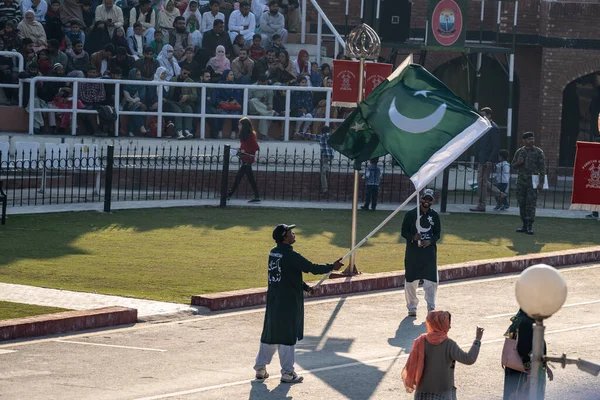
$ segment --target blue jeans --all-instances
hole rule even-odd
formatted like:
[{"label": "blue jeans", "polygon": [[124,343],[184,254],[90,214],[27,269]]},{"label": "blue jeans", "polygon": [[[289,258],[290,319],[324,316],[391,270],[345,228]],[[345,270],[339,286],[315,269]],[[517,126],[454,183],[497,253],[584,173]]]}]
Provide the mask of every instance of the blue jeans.
[{"label": "blue jeans", "polygon": [[[208,123],[211,131],[211,138],[217,138],[218,131],[220,130],[218,124],[219,120],[214,118],[205,118]],[[217,114],[217,110],[214,106],[210,104],[206,104],[205,110],[205,114]],[[196,114],[201,115],[202,98],[201,100],[199,97],[195,105],[195,110]],[[201,123],[201,119],[196,119],[197,123]]]},{"label": "blue jeans", "polygon": [[507,194],[507,195],[504,200],[503,205],[507,206],[507,207],[509,206],[508,197],[508,193],[505,192],[508,186],[508,183],[496,183],[495,186],[502,192]]},{"label": "blue jeans", "polygon": [[[241,111],[235,110],[225,110],[220,108],[218,109],[217,110],[217,114],[237,115],[237,116],[241,115]],[[237,127],[239,120],[239,118],[233,117],[235,118],[231,118],[232,122],[232,132],[237,132]],[[217,131],[222,131],[225,119],[221,118],[215,120],[218,128]]]}]

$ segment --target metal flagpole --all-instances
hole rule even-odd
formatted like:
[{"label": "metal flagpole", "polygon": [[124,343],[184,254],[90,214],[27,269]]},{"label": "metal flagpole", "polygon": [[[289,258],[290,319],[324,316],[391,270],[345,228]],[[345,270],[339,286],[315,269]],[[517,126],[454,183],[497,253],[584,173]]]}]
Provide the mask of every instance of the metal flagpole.
[{"label": "metal flagpole", "polygon": [[[353,58],[357,58],[360,60],[359,81],[359,88],[357,102],[357,108],[363,99],[364,75],[364,64],[366,59],[378,59],[381,49],[381,43],[378,34],[369,26],[364,23],[352,30],[346,39],[346,55]],[[355,249],[356,245],[357,210],[358,203],[359,172],[355,165],[354,176],[352,214],[351,248]],[[350,262],[343,275],[353,275],[358,274],[355,261],[356,261],[354,251],[347,254],[351,256]]]},{"label": "metal flagpole", "polygon": [[[353,255],[356,250],[363,245],[375,234],[384,226],[399,212],[420,192],[416,191],[410,196],[391,214],[374,229],[364,238],[355,246],[342,258],[342,262],[352,255]],[[325,275],[314,287],[316,290],[331,274],[333,271]]]}]

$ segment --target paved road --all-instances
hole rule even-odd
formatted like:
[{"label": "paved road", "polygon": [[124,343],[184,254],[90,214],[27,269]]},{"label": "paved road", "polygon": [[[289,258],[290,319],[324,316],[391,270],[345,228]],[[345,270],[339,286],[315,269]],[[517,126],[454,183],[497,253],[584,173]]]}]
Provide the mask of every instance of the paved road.
[{"label": "paved road", "polygon": [[[263,383],[253,380],[253,365],[263,321],[264,308],[198,316],[183,320],[160,323],[146,323],[127,328],[0,345],[0,398],[5,399],[288,399],[411,399],[401,388],[400,374],[413,339],[424,330],[425,304],[420,303],[418,319],[406,318],[402,290],[309,301],[306,307],[305,338],[297,347],[297,369],[306,370],[304,383],[291,386],[278,382],[279,364],[276,359],[269,369],[272,376]],[[473,340],[477,323],[486,328],[480,358],[474,366],[457,365],[456,382],[460,399],[501,399],[503,375],[499,360],[505,331],[510,317],[517,310],[514,294],[515,275],[497,278],[442,284],[439,291],[438,308],[452,311],[452,328],[449,335],[460,344],[469,345]],[[600,362],[600,317],[597,311],[600,304],[600,264],[562,269],[569,288],[567,306],[547,321],[547,340],[549,353],[559,355],[564,351],[570,356]],[[600,399],[600,378],[587,375],[570,366],[555,370],[556,380],[547,385],[547,399]]]}]

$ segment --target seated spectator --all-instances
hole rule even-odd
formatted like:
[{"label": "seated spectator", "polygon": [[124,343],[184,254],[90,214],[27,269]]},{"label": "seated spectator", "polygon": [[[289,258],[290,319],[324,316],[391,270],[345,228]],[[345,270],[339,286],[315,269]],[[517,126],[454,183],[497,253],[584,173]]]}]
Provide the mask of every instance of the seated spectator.
[{"label": "seated spectator", "polygon": [[89,54],[83,49],[83,45],[81,41],[75,41],[72,46],[67,53],[68,57],[67,72],[78,71],[82,71],[85,75],[91,66]]},{"label": "seated spectator", "polygon": [[111,43],[111,37],[104,21],[97,21],[89,33],[86,38],[86,43],[84,44],[84,48],[88,54],[92,55],[98,51],[102,50],[108,43]]},{"label": "seated spectator", "polygon": [[230,71],[230,62],[225,53],[225,48],[222,46],[217,46],[216,55],[210,59],[205,68],[212,72],[213,80],[217,77],[220,81],[222,76],[225,71]]},{"label": "seated spectator", "polygon": [[242,48],[238,57],[231,62],[231,69],[234,73],[234,78],[236,83],[245,84],[250,84],[252,80],[251,79],[254,66],[254,62],[248,56],[248,50]]},{"label": "seated spectator", "polygon": [[4,25],[8,22],[12,22],[16,25],[18,25],[22,19],[22,16],[20,7],[20,3],[16,2],[13,0],[0,0],[0,29],[4,29]]},{"label": "seated spectator", "polygon": [[[98,70],[92,66],[88,71],[87,75],[88,81],[79,84],[79,98],[83,103],[86,109],[96,109],[105,103],[107,98],[104,84],[99,78],[100,75]],[[84,114],[83,117],[84,123],[89,131],[90,131],[96,136],[109,136],[98,129],[97,116],[96,114]]]},{"label": "seated spectator", "polygon": [[[196,88],[192,86],[186,86],[184,87],[178,86],[176,87],[170,87],[169,94],[163,108],[167,112],[193,114],[195,102],[197,97],[196,92]],[[175,122],[176,137],[178,140],[193,137],[192,131],[193,117],[166,117],[170,119],[174,118]],[[184,66],[181,70],[180,75],[172,78],[170,82],[193,82],[189,77],[189,70]]]},{"label": "seated spectator", "polygon": [[[294,117],[303,118],[304,122],[301,120],[296,121],[295,135],[297,133],[302,134],[308,131],[310,126],[312,117],[311,112],[313,106],[312,93],[309,91],[291,91],[291,116]],[[307,87],[307,79],[304,75],[297,79],[297,85],[301,87]]]},{"label": "seated spectator", "polygon": [[298,78],[298,75],[295,68],[294,63],[290,62],[289,53],[285,50],[278,52],[278,59],[280,63],[280,68],[285,72],[286,72],[295,79]]},{"label": "seated spectator", "polygon": [[59,50],[59,45],[58,41],[54,40],[48,41],[49,58],[52,65],[59,63],[64,67],[68,64],[68,57],[63,51]]},{"label": "seated spectator", "polygon": [[311,69],[309,59],[309,54],[305,49],[301,49],[298,54],[297,59],[293,63],[295,72],[297,77],[301,77],[302,76],[307,77],[307,82],[310,82],[310,71]]},{"label": "seated spectator", "polygon": [[174,28],[175,18],[180,17],[181,15],[179,10],[175,6],[175,2],[172,0],[167,0],[165,7],[159,11],[158,30],[162,30],[165,34],[167,39],[169,37]]},{"label": "seated spectator", "polygon": [[[134,36],[135,24],[138,23],[141,25],[142,29],[141,35],[145,36],[145,41],[149,43],[153,41],[156,23],[156,13],[152,6],[151,0],[140,0],[139,5],[131,9],[129,15],[129,26],[127,33],[128,38]],[[139,52],[141,55],[142,51],[142,47]]]},{"label": "seated spectator", "polygon": [[175,56],[178,60],[182,57],[185,50],[188,46],[194,46],[193,36],[187,31],[184,17],[175,17],[173,28],[175,29],[170,32],[166,41],[171,46],[174,51]]},{"label": "seated spectator", "polygon": [[[242,111],[242,95],[243,91],[240,89],[230,89],[226,86],[234,83],[234,76],[231,70],[228,69],[223,72],[220,82],[223,85],[215,90],[215,102],[217,105],[217,114],[237,115],[241,115]],[[237,135],[236,135],[239,118],[235,117],[232,120],[232,132],[230,138],[235,139]],[[222,132],[224,119],[220,119],[217,121],[218,131],[218,138],[222,138],[223,136]]]},{"label": "seated spectator", "polygon": [[70,29],[65,33],[66,39],[67,49],[72,47],[72,43],[76,41],[81,41],[85,45],[85,34],[80,28],[80,23],[74,19],[70,24]]},{"label": "seated spectator", "polygon": [[48,40],[53,39],[59,40],[59,32],[62,32],[62,23],[60,13],[60,4],[59,0],[51,0],[47,11],[45,17],[45,24],[46,32]]},{"label": "seated spectator", "polygon": [[285,50],[285,46],[282,43],[282,39],[281,35],[277,34],[273,34],[269,43],[268,49],[272,49],[276,51],[278,53]]},{"label": "seated spectator", "polygon": [[257,81],[259,75],[263,74],[267,74],[269,68],[269,64],[276,60],[276,52],[273,50],[267,50],[265,54],[255,61],[255,65],[253,71],[252,81]]},{"label": "seated spectator", "polygon": [[109,43],[110,44],[105,45],[103,49],[94,53],[90,56],[90,60],[91,68],[94,68],[96,70],[91,75],[103,76],[109,71],[113,56],[114,56],[116,51],[113,45]]},{"label": "seated spectator", "polygon": [[167,72],[167,80],[171,80],[172,78],[180,75],[181,70],[174,55],[174,51],[172,45],[167,45],[163,47],[161,52],[157,58],[160,66],[164,68]]},{"label": "seated spectator", "polygon": [[[59,13],[61,20],[61,22],[64,27],[68,27],[71,21],[75,20],[81,22],[81,28],[84,29],[92,25],[86,25],[83,16],[83,11],[81,5],[78,0],[63,0],[60,2]],[[87,52],[91,54],[89,50],[86,49]],[[48,13],[46,17],[48,20]],[[53,8],[51,3],[51,9]]]},{"label": "seated spectator", "polygon": [[189,70],[189,78],[195,82],[199,80],[200,78],[201,69],[197,62],[193,59],[195,55],[193,47],[189,46],[186,50],[183,59],[179,63],[180,69],[185,67],[188,72]]},{"label": "seated spectator", "polygon": [[[72,89],[68,87],[61,87],[56,95],[52,101],[52,108],[61,109],[72,109],[73,105],[72,104]],[[64,113],[58,113],[58,115],[60,122],[58,129],[55,133],[62,134],[67,133],[71,125],[72,118],[73,114],[66,112]],[[77,99],[77,109],[84,109],[85,107],[81,100]],[[51,116],[55,118],[55,113],[49,113],[50,117]]]},{"label": "seated spectator", "polygon": [[49,53],[47,49],[43,49],[38,52],[37,59],[37,63],[39,72],[44,76],[48,76],[50,72],[51,72],[53,68],[53,64],[50,62],[49,57]]},{"label": "seated spectator", "polygon": [[300,22],[301,15],[300,14],[300,6],[298,0],[281,0],[281,10],[282,8],[287,21],[287,28],[290,33],[297,33]]},{"label": "seated spectator", "polygon": [[226,18],[222,21],[227,25],[231,14],[234,10],[234,3],[238,1],[234,0],[220,0],[220,6],[219,10],[225,17]]},{"label": "seated spectator", "polygon": [[268,0],[253,0],[249,3],[251,3],[251,10],[254,15],[255,15],[256,19],[256,27],[258,28],[260,25],[260,19],[263,13],[265,13],[269,11]]},{"label": "seated spectator", "polygon": [[202,34],[212,30],[213,29],[214,21],[218,19],[225,22],[225,17],[223,13],[219,12],[219,0],[210,0],[209,5],[210,3],[210,10],[202,14],[201,29]]},{"label": "seated spectator", "polygon": [[[214,93],[215,88],[207,88],[205,92],[205,96],[204,100],[201,96],[202,92],[200,89],[197,89],[196,114],[202,114],[202,103],[206,103],[205,104],[204,114],[217,114],[217,112],[214,101],[215,100]],[[214,118],[206,118],[206,121],[209,125],[211,133],[211,138],[218,138],[219,124],[218,120]],[[203,70],[201,73],[201,83],[211,83],[212,79],[211,73],[207,70]]]},{"label": "seated spectator", "polygon": [[28,10],[25,14],[25,18],[18,24],[19,38],[28,38],[32,40],[34,44],[34,51],[38,52],[41,49],[45,49],[47,46],[47,40],[45,31],[43,25],[39,22],[35,20],[35,14],[33,10]]},{"label": "seated spectator", "polygon": [[[14,63],[12,57],[0,56],[0,83],[10,84],[14,84],[18,83],[18,76],[15,74],[13,72]],[[0,91],[0,103],[10,104],[10,97],[14,97],[18,96],[18,92],[13,89],[6,88],[2,88]],[[0,51],[5,51],[4,44],[0,38]]]},{"label": "seated spectator", "polygon": [[46,19],[46,14],[48,10],[48,5],[45,0],[23,0],[21,3],[21,7],[23,14],[23,18],[26,12],[31,9],[35,14],[35,20],[43,24]]},{"label": "seated spectator", "polygon": [[135,62],[135,68],[141,71],[142,79],[147,80],[153,80],[156,72],[160,65],[158,61],[154,57],[154,53],[152,47],[146,47],[144,50],[144,58],[140,59]]},{"label": "seated spectator", "polygon": [[[133,56],[129,55],[124,47],[120,47],[116,49],[116,55],[111,65],[111,69],[114,65],[122,70],[121,75],[128,76],[130,71],[134,67],[136,60]],[[143,51],[140,56],[143,57]]]},{"label": "seated spectator", "polygon": [[20,40],[18,31],[15,28],[15,24],[10,21],[5,23],[4,29],[0,31],[0,38],[3,40],[5,48],[8,51],[15,50],[19,49],[20,45]]},{"label": "seated spectator", "polygon": [[200,47],[202,43],[201,21],[202,19],[200,12],[198,8],[198,0],[190,0],[186,10],[182,15],[185,20],[186,26],[187,31],[192,35],[193,43],[194,47]]},{"label": "seated spectator", "polygon": [[[116,96],[116,84],[111,83],[109,84],[105,84],[106,98],[107,99],[105,104],[112,106],[115,104]],[[123,77],[123,72],[120,67],[112,66],[110,71],[110,75],[103,77],[103,79],[108,79],[121,80]],[[119,85],[119,98],[121,102],[124,97],[124,85]]]},{"label": "seated spectator", "polygon": [[92,10],[92,1],[90,0],[80,0],[80,4],[82,9],[82,16],[84,24],[81,28],[86,27],[90,28],[94,25],[95,19],[95,10]]},{"label": "seated spectator", "polygon": [[322,76],[317,62],[311,62],[310,82],[313,87],[321,87],[322,83]]},{"label": "seated spectator", "polygon": [[214,22],[212,30],[207,32],[203,35],[203,40],[202,47],[207,51],[210,56],[214,56],[216,53],[216,48],[220,45],[224,47],[226,54],[232,54],[233,50],[232,43],[228,34],[224,30],[224,21],[217,19]]},{"label": "seated spectator", "polygon": [[[36,112],[34,115],[34,134],[38,134],[42,133],[42,129],[46,129],[45,119],[48,119],[50,125],[49,129],[44,131],[46,133],[50,133],[54,134],[56,129],[55,113],[46,113]],[[19,79],[30,79],[41,75],[38,68],[37,64],[31,64],[26,70],[19,73]],[[49,108],[47,103],[39,97],[44,82],[37,82],[36,87],[37,91],[34,95],[34,99],[33,104],[35,108]],[[27,112],[30,112],[29,103],[30,84],[28,82],[22,81],[23,89],[23,103],[26,107]],[[10,63],[12,64],[12,59],[7,57]]]},{"label": "seated spectator", "polygon": [[155,30],[154,35],[154,40],[148,45],[153,49],[154,53],[154,57],[156,58],[160,52],[161,52],[163,47],[167,44],[163,39],[163,34],[161,30]]},{"label": "seated spectator", "polygon": [[249,49],[249,55],[252,60],[256,62],[257,61],[266,54],[266,50],[265,49],[261,44],[261,35],[259,34],[255,34],[253,38],[253,43],[251,47]]},{"label": "seated spectator", "polygon": [[112,36],[116,28],[124,26],[124,20],[122,11],[120,7],[114,5],[114,0],[103,0],[103,4],[96,7],[95,14],[95,21],[104,21],[108,29],[109,34]]},{"label": "seated spectator", "polygon": [[269,42],[273,35],[276,34],[281,38],[282,44],[287,43],[288,32],[285,28],[285,20],[283,16],[279,11],[279,0],[271,0],[269,3],[269,13],[263,13],[260,17],[260,33],[262,40],[262,44],[265,48],[269,46]]},{"label": "seated spectator", "polygon": [[123,27],[118,27],[120,28],[116,28],[111,41],[115,48],[116,49],[120,47],[124,47],[131,55],[130,45],[130,42],[126,36],[125,31]]},{"label": "seated spectator", "polygon": [[[125,85],[123,92],[123,107],[125,111],[146,111],[150,108],[146,101],[147,97],[146,91],[149,90],[155,93],[155,89],[142,85]],[[143,135],[146,135],[147,131],[144,125],[144,117],[141,115],[130,115],[129,118],[128,133],[130,137],[134,137],[138,131]],[[143,80],[140,70],[134,68],[130,70],[127,80]]]},{"label": "seated spectator", "polygon": [[129,53],[137,60],[143,56],[143,50],[146,46],[146,35],[144,37],[142,23],[136,22],[133,27],[133,35],[130,36],[128,41]]},{"label": "seated spectator", "polygon": [[[263,87],[267,85],[267,76],[263,74],[258,77],[258,81],[253,86],[257,87],[249,90],[248,99],[249,97],[248,106],[248,113],[252,115],[271,116],[277,115],[276,111],[273,110],[273,91]],[[259,130],[261,139],[268,140],[268,133],[271,121],[267,119],[259,119]]]},{"label": "seated spectator", "polygon": [[243,35],[239,34],[238,34],[233,42],[233,48],[232,46],[233,51],[231,55],[231,58],[235,58],[239,56],[239,54],[240,50],[245,48],[245,41]]},{"label": "seated spectator", "polygon": [[288,85],[292,84],[296,82],[296,78],[286,71],[283,70],[280,63],[278,59],[276,59],[269,64],[269,68],[266,74],[268,79],[268,83],[274,85]]},{"label": "seated spectator", "polygon": [[26,38],[21,40],[19,52],[23,57],[25,65],[26,70],[30,65],[34,63],[37,65],[37,57],[35,52],[33,49],[33,40]]},{"label": "seated spectator", "polygon": [[252,44],[252,39],[255,33],[256,23],[256,17],[250,10],[250,6],[248,2],[242,1],[239,6],[239,10],[236,10],[231,13],[228,24],[230,40],[233,42],[238,34],[243,35],[247,48]]}]

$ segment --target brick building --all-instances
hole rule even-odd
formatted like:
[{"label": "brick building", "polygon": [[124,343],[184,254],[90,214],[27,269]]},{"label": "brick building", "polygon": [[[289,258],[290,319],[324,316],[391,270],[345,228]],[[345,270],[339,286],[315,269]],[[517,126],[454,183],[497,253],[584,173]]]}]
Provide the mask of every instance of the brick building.
[{"label": "brick building", "polygon": [[[516,40],[514,106],[511,151],[520,145],[520,135],[529,129],[537,134],[537,143],[545,152],[550,166],[573,166],[575,140],[593,140],[598,137],[597,118],[600,107],[600,79],[596,78],[600,71],[600,3],[589,1],[570,1],[520,0],[518,6],[518,19]],[[485,54],[482,68],[479,101],[480,106],[490,105],[494,110],[494,119],[500,126],[505,125],[508,96],[507,58],[502,54]],[[466,100],[473,101],[474,72],[470,64],[461,53],[440,51],[427,53],[424,66],[445,82]],[[497,1],[486,1],[482,36],[485,41],[496,41],[499,45],[510,46],[515,3],[503,1],[498,38],[496,34]],[[427,16],[427,0],[413,0],[410,24],[412,38],[423,38]],[[319,3],[338,31],[344,33],[344,0],[320,0]],[[479,40],[481,1],[470,1],[467,16],[467,39]],[[349,26],[360,24],[360,0],[350,0]],[[309,3],[309,10],[307,14],[311,32],[316,32],[316,12],[312,11]],[[397,60],[409,52],[400,50]],[[365,8],[372,7],[366,0]]]}]

